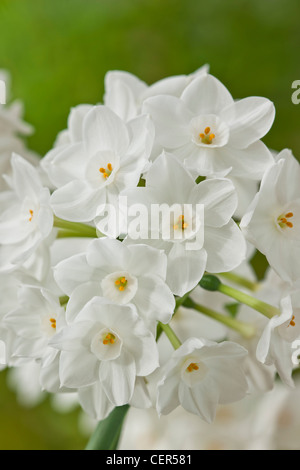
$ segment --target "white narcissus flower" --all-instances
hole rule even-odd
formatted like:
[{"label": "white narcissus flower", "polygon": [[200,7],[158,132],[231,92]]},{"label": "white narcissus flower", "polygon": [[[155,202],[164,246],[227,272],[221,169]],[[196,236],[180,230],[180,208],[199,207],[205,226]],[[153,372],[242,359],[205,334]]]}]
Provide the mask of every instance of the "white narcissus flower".
[{"label": "white narcissus flower", "polygon": [[241,221],[240,227],[248,240],[262,253],[266,256],[270,266],[274,269],[281,278],[292,286],[300,282],[300,265],[299,261],[300,253],[300,166],[289,150],[283,150],[277,157],[277,162],[267,171],[262,180],[260,189]]},{"label": "white narcissus flower", "polygon": [[78,388],[87,387],[98,383],[98,390],[102,395],[103,400],[107,400],[117,407],[130,402],[133,396],[137,376],[142,377],[149,375],[159,366],[157,346],[154,338],[138,315],[133,305],[120,305],[114,304],[100,297],[94,297],[68,326],[54,336],[51,342],[53,346],[61,350],[59,373],[61,385],[72,388]]},{"label": "white narcissus flower", "polygon": [[165,254],[159,250],[145,245],[126,245],[122,242],[114,239],[102,238],[91,242],[84,253],[72,256],[60,262],[54,269],[54,276],[62,291],[70,297],[67,307],[67,317],[70,322],[88,301],[95,296],[101,296],[112,302],[121,305],[133,304],[137,308],[137,312],[151,330],[155,332],[157,321],[165,323],[170,322],[175,306],[174,296],[166,283],[167,259]]},{"label": "white narcissus flower", "polygon": [[116,70],[107,72],[105,79],[105,85],[104,104],[111,109],[123,119],[127,121],[141,114],[143,101],[150,97],[165,94],[179,97],[187,85],[194,79],[199,76],[208,72],[208,66],[206,64],[190,75],[182,75],[167,77],[154,83],[150,86],[131,73]]},{"label": "white narcissus flower", "polygon": [[232,175],[257,180],[261,178],[265,170],[272,164],[273,158],[270,152],[260,139],[268,132],[273,122],[275,114],[274,105],[267,99],[260,97],[251,97],[235,101],[222,83],[210,74],[203,74],[192,81],[184,90],[180,97],[163,95],[150,98],[144,102],[143,111],[151,116],[155,125],[157,142],[165,149],[174,153],[187,167],[202,176],[217,175],[224,175],[231,171]]},{"label": "white narcissus flower", "polygon": [[50,192],[48,188],[43,186],[38,171],[24,159],[14,153],[11,160],[12,170],[12,176],[7,179],[12,191],[6,191],[1,193],[0,198],[1,216],[0,214],[0,249],[1,271],[7,271],[22,265],[34,254],[44,240],[45,241],[50,236],[53,226],[53,213],[50,206]]},{"label": "white narcissus flower", "polygon": [[281,314],[275,316],[268,321],[263,331],[257,346],[256,354],[257,358],[261,363],[275,366],[278,373],[283,382],[294,388],[294,381],[292,377],[292,371],[296,366],[293,362],[292,357],[295,350],[293,347],[293,342],[298,340],[297,348],[300,343],[300,291],[296,291],[284,297],[280,302]]},{"label": "white narcissus flower", "polygon": [[[57,188],[50,199],[54,211],[57,216],[71,221],[90,222],[103,213],[107,204],[118,207],[118,195],[123,189],[137,186],[142,173],[146,167],[153,144],[154,134],[153,125],[148,116],[140,116],[127,123],[123,121],[109,108],[100,105],[93,107],[79,119],[80,113],[73,113],[74,119],[70,119],[70,134],[75,134],[77,140],[57,147],[48,154],[43,161],[42,165],[50,180]],[[120,235],[117,233],[112,236]]]},{"label": "white narcissus flower", "polygon": [[[232,218],[237,205],[237,198],[233,184],[227,179],[215,178],[196,184],[189,172],[171,154],[163,153],[155,161],[146,175],[146,187],[137,188],[125,191],[121,194],[127,197],[128,209],[138,203],[146,207],[149,215],[153,206],[159,207],[165,204],[170,208],[174,205],[179,205],[184,215],[184,223],[172,225],[169,218],[162,220],[158,239],[154,239],[151,233],[151,225],[149,228],[148,239],[144,238],[143,242],[164,250],[168,257],[167,282],[174,294],[181,296],[196,286],[206,270],[212,273],[229,271],[237,267],[242,262],[246,255],[246,243],[239,228]],[[128,238],[123,241],[131,244],[136,235],[132,233],[130,219],[128,225]],[[197,204],[204,207],[204,221],[197,220]],[[171,224],[169,240],[163,234],[164,224]],[[185,206],[192,210],[185,212]],[[133,241],[140,243],[141,239]],[[182,215],[178,214],[178,221]],[[201,230],[204,237],[200,236]],[[194,247],[190,246],[195,243]]]},{"label": "white narcissus flower", "polygon": [[65,310],[61,307],[58,299],[48,290],[42,287],[34,286],[28,286],[24,284],[18,289],[18,306],[4,317],[3,323],[6,328],[14,333],[14,339],[11,346],[13,357],[21,359],[24,363],[32,361],[32,359],[39,360],[42,366],[48,367],[56,358],[58,351],[48,344],[55,333],[65,326]]},{"label": "white narcissus flower", "polygon": [[244,348],[233,342],[214,343],[204,339],[192,338],[186,341],[175,351],[170,359],[163,367],[161,371],[162,377],[158,384],[157,393],[157,410],[159,414],[168,414],[180,405],[188,411],[198,415],[207,422],[213,422],[218,404],[229,404],[244,398],[248,389],[247,382],[243,367],[247,352]]}]

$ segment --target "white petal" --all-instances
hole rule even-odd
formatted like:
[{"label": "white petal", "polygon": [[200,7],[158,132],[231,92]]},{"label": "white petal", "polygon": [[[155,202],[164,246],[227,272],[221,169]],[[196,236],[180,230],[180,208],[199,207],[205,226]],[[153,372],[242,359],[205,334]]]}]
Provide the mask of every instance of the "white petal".
[{"label": "white petal", "polygon": [[145,379],[142,377],[137,377],[136,379],[134,391],[133,395],[130,402],[130,405],[136,408],[144,409],[149,408],[153,405],[152,404],[149,392],[146,385]]},{"label": "white petal", "polygon": [[226,87],[217,79],[211,75],[205,74],[193,80],[186,88],[182,94],[181,98],[191,111],[196,114],[218,114],[224,108],[233,103],[233,99]]},{"label": "white petal", "polygon": [[87,158],[82,142],[72,144],[68,144],[52,149],[41,161],[41,166],[46,172],[50,180],[56,187],[60,187],[74,180],[80,179],[84,173],[86,164]]},{"label": "white petal", "polygon": [[214,273],[226,272],[234,269],[239,266],[246,256],[246,242],[243,235],[235,222],[232,219],[229,223],[222,227],[218,228],[205,227],[205,231],[204,235],[205,239],[204,244],[204,248],[207,252],[207,271]]},{"label": "white petal", "polygon": [[38,200],[38,196],[42,187],[41,181],[37,171],[34,167],[23,158],[15,154],[13,154],[11,161],[13,172],[13,185],[18,196],[22,200],[27,197],[34,201]]},{"label": "white petal", "polygon": [[91,189],[85,182],[79,180],[75,180],[58,189],[52,194],[50,202],[55,213],[58,217],[75,222],[90,222],[104,209],[106,198],[105,192],[100,190],[99,191]]},{"label": "white petal", "polygon": [[121,269],[128,270],[129,266],[130,258],[130,251],[121,241],[110,238],[99,238],[91,242],[88,248],[86,257],[88,265],[94,268],[106,269],[104,268],[109,267],[106,274],[116,271],[120,271]]},{"label": "white petal", "polygon": [[216,227],[222,226],[228,223],[236,209],[237,205],[237,195],[234,186],[230,180],[226,179],[221,179],[212,179],[201,182],[194,188],[191,194],[190,202],[194,204],[204,204],[204,222],[205,226]]},{"label": "white petal", "polygon": [[111,150],[120,155],[125,152],[126,152],[129,144],[129,135],[125,123],[111,110],[107,107],[101,105],[99,106],[95,106],[86,116],[84,120],[83,133],[84,143],[88,156],[91,157],[99,151],[106,150]]},{"label": "white petal", "polygon": [[161,191],[164,195],[164,199],[160,202],[173,203],[187,203],[191,192],[195,185],[196,185],[192,176],[176,158],[171,154],[163,152],[155,161],[152,165],[146,176],[146,186],[153,188],[157,191]]},{"label": "white petal", "polygon": [[83,387],[78,390],[78,396],[79,402],[83,409],[88,415],[97,420],[100,421],[106,418],[114,408],[114,406],[109,400],[106,395],[100,382],[98,382],[88,387]]},{"label": "white petal", "polygon": [[159,277],[164,280],[166,279],[167,262],[167,258],[164,252],[153,247],[147,245],[141,244],[131,244],[130,239],[126,240],[122,243],[127,246],[131,256],[129,263],[127,267],[129,271],[133,273],[136,276],[143,276],[146,272],[148,276],[149,275],[154,275]]},{"label": "white petal", "polygon": [[75,288],[83,284],[94,280],[94,268],[90,266],[87,262],[85,254],[81,254],[72,256],[62,261],[53,268],[54,276],[57,283],[60,287],[67,295],[71,295]]},{"label": "white petal", "polygon": [[134,389],[136,373],[136,369],[134,359],[130,353],[123,349],[120,357],[112,361],[105,361],[101,363],[100,370],[100,380],[107,396],[112,403],[117,406],[121,406],[128,403],[132,398]]},{"label": "white petal", "polygon": [[136,306],[140,314],[144,319],[146,323],[150,325],[152,321],[160,321],[163,323],[168,323],[171,319],[175,306],[175,302],[174,297],[169,287],[159,278],[155,276],[146,276],[139,278],[139,285],[138,290],[133,300],[133,302]]},{"label": "white petal", "polygon": [[143,108],[143,112],[150,115],[155,125],[155,135],[158,142],[163,146],[170,149],[176,148],[188,142],[190,138],[189,124],[193,116],[192,112],[187,107],[183,101],[176,97],[164,95],[160,95],[152,98],[148,98],[144,103]]},{"label": "white petal", "polygon": [[219,400],[219,390],[211,379],[207,377],[207,379],[199,383],[192,387],[188,387],[184,382],[180,382],[179,391],[179,398],[180,402],[184,409],[190,412],[198,415],[208,423],[212,423],[215,419],[216,411]]},{"label": "white petal", "polygon": [[240,149],[245,148],[262,138],[270,129],[273,123],[275,115],[275,108],[273,103],[266,98],[258,97],[249,97],[238,101],[237,101],[223,111],[220,116],[230,125],[230,134],[229,145]]},{"label": "white petal", "polygon": [[91,354],[87,354],[83,349],[78,349],[77,351],[67,352],[61,351],[59,373],[61,385],[70,388],[78,388],[90,385],[97,381],[99,372],[99,362],[96,357]]},{"label": "white petal", "polygon": [[178,395],[179,382],[179,378],[176,374],[171,376],[168,376],[165,380],[158,385],[157,394],[157,400],[156,407],[159,415],[164,415],[168,414],[172,411],[179,406],[180,403]]},{"label": "white petal", "polygon": [[207,255],[205,250],[201,249],[196,251],[190,250],[191,251],[186,250],[184,245],[180,243],[174,243],[172,248],[168,256],[168,260],[167,283],[174,295],[181,296],[195,287],[202,277],[206,268]]},{"label": "white petal", "polygon": [[86,104],[81,104],[71,109],[68,119],[68,128],[71,142],[81,142],[83,138],[83,123],[84,119],[87,114],[94,106]]},{"label": "white petal", "polygon": [[81,282],[72,292],[66,308],[66,317],[69,322],[72,322],[84,307],[92,298],[101,294],[101,290],[100,287],[99,282]]},{"label": "white petal", "polygon": [[222,159],[227,162],[228,167],[233,167],[230,176],[243,177],[248,179],[259,180],[263,177],[264,174],[274,162],[274,158],[269,150],[262,141],[258,141],[243,149],[238,149],[228,146],[220,149]]}]

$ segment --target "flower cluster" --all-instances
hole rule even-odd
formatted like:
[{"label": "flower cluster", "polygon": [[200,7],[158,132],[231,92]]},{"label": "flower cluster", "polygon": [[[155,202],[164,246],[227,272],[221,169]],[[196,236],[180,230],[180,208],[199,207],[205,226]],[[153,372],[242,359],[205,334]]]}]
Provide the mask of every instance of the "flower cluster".
[{"label": "flower cluster", "polygon": [[[290,150],[270,151],[261,139],[269,132],[275,117],[274,104],[264,97],[233,98],[225,86],[204,66],[192,74],[166,78],[150,86],[128,72],[112,71],[106,74],[103,104],[81,104],[71,109],[66,130],[61,131],[52,149],[35,166],[28,162],[21,148],[11,148],[10,164],[0,196],[0,362],[3,367],[21,368],[33,363],[38,365],[40,388],[51,393],[74,393],[84,410],[95,419],[102,420],[116,407],[128,404],[136,408],[156,408],[158,415],[168,414],[179,406],[210,423],[214,420],[219,403],[225,405],[241,400],[249,394],[265,393],[273,388],[277,373],[285,384],[293,386],[293,373],[297,366],[296,346],[300,344],[300,166]],[[0,140],[12,139],[12,131],[27,131],[27,126],[14,117],[11,108],[0,108]],[[270,266],[263,281],[258,283],[250,262],[256,250],[264,254]]]}]

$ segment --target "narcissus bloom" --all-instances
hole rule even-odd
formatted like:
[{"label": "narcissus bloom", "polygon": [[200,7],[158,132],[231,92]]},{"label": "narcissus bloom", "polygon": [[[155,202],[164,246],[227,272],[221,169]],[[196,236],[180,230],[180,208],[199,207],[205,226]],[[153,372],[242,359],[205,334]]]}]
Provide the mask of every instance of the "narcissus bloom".
[{"label": "narcissus bloom", "polygon": [[234,176],[245,177],[249,179],[260,179],[265,171],[272,162],[272,156],[266,146],[260,140],[269,130],[273,122],[275,114],[274,106],[269,100],[259,97],[249,97],[235,102],[227,89],[218,79],[208,74],[202,74],[191,82],[184,90],[180,97],[163,95],[149,98],[144,102],[143,111],[151,116],[155,124],[157,142],[165,149],[172,152],[190,169],[203,176],[214,175],[224,175],[231,171]]},{"label": "narcissus bloom", "polygon": [[242,219],[240,226],[246,237],[259,251],[265,255],[270,265],[283,280],[293,285],[300,282],[300,265],[299,261],[300,255],[300,166],[289,150],[284,150],[278,154],[276,163],[267,171],[262,180],[260,189]]},{"label": "narcissus bloom", "polygon": [[[242,262],[246,255],[246,244],[242,233],[232,218],[237,205],[236,193],[233,185],[228,179],[220,178],[210,179],[197,184],[183,165],[169,154],[163,153],[155,161],[145,176],[146,180],[146,187],[138,188],[122,192],[128,199],[128,207],[133,206],[137,203],[144,205],[151,214],[151,206],[161,207],[165,204],[170,208],[175,205],[181,210],[176,216],[180,223],[171,223],[169,218],[162,217],[159,236],[155,240],[151,232],[153,227],[149,227],[148,239],[142,241],[164,250],[168,257],[167,283],[175,295],[182,295],[196,286],[206,269],[210,272],[224,272],[235,268]],[[166,224],[171,224],[170,234],[168,238],[163,235]],[[135,236],[131,231],[129,222],[129,237],[123,243],[130,242]],[[203,209],[203,221],[197,211],[197,205]],[[189,207],[191,211],[185,211],[185,207]],[[141,239],[134,242],[141,243]]]},{"label": "narcissus bloom", "polygon": [[296,365],[293,362],[292,358],[294,350],[293,343],[295,340],[299,340],[297,347],[300,345],[300,291],[295,291],[290,295],[284,296],[280,302],[281,314],[275,316],[268,321],[263,331],[257,346],[256,356],[259,361],[268,365],[274,365],[283,382],[290,386],[294,386],[294,382],[292,376],[292,372]]},{"label": "narcissus bloom", "polygon": [[61,288],[70,298],[67,307],[67,319],[72,321],[84,305],[95,296],[100,296],[119,305],[134,304],[138,313],[150,329],[154,332],[158,320],[167,323],[171,319],[175,306],[174,296],[166,283],[167,257],[163,252],[147,245],[126,245],[117,239],[101,238],[91,242],[87,248],[85,253],[73,256],[64,260],[55,267],[54,272],[55,279]]},{"label": "narcissus bloom", "polygon": [[79,137],[79,141],[68,143],[57,147],[45,157],[43,165],[51,181],[57,188],[52,195],[51,202],[54,211],[57,216],[70,221],[91,222],[104,211],[107,203],[118,207],[118,195],[123,189],[137,186],[141,175],[147,164],[153,143],[154,133],[153,125],[148,116],[141,116],[126,123],[107,107],[103,106],[95,106],[86,113],[84,110],[82,119],[70,120],[70,135],[74,125]]},{"label": "narcissus bloom", "polygon": [[12,176],[7,179],[12,191],[6,191],[1,193],[0,198],[1,214],[0,219],[0,249],[1,271],[7,271],[13,269],[21,265],[35,253],[42,241],[48,238],[53,228],[53,214],[50,205],[50,192],[48,188],[44,187],[37,169],[20,156],[14,154],[11,159],[12,171]]},{"label": "narcissus bloom", "polygon": [[158,384],[157,397],[157,409],[159,414],[167,414],[180,405],[188,411],[198,415],[207,422],[213,422],[218,404],[227,404],[244,398],[248,389],[247,382],[243,367],[247,352],[244,348],[235,343],[230,342],[216,343],[198,338],[191,338],[186,341],[175,351],[170,359],[163,367],[161,371],[162,377]]},{"label": "narcissus bloom", "polygon": [[98,383],[102,391],[113,405],[120,406],[129,402],[133,396],[135,384],[137,376],[146,376],[153,372],[158,366],[158,353],[155,339],[137,313],[134,305],[120,305],[114,304],[101,297],[94,297],[81,311],[74,320],[52,338],[51,345],[61,350],[59,372],[61,385],[71,388],[77,388],[86,387]]}]

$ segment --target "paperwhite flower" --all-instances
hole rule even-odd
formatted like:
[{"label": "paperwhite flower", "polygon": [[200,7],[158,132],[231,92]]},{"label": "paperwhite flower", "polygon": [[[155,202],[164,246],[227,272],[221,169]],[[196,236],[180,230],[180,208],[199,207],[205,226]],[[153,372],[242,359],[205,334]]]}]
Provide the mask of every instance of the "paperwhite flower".
[{"label": "paperwhite flower", "polygon": [[[226,179],[212,179],[204,181],[197,185],[188,171],[175,159],[169,154],[163,153],[152,165],[146,176],[146,187],[122,192],[127,196],[129,208],[138,202],[147,208],[150,215],[151,207],[154,203],[158,206],[165,204],[171,207],[175,204],[180,206],[184,215],[184,225],[176,224],[171,227],[169,239],[163,237],[164,222],[170,224],[169,218],[161,223],[161,232],[158,239],[153,239],[150,226],[148,237],[144,242],[165,250],[168,258],[167,282],[174,294],[180,296],[195,287],[202,277],[205,270],[214,273],[229,271],[238,266],[246,256],[246,243],[238,227],[231,218],[236,208],[237,202],[236,194],[232,183]],[[197,220],[196,205],[204,205],[204,222]],[[124,242],[131,242],[133,237],[129,223],[129,237]],[[184,210],[184,205],[188,205],[192,210],[186,214]],[[186,246],[193,242],[197,243],[193,249]],[[200,230],[204,230],[204,240],[199,235]],[[178,213],[178,220],[183,216]]]},{"label": "paperwhite flower", "polygon": [[298,291],[281,299],[280,306],[281,314],[275,316],[268,321],[263,331],[257,346],[256,354],[259,361],[268,365],[274,365],[282,381],[293,388],[294,384],[292,376],[292,372],[295,367],[292,360],[293,350],[292,343],[299,338],[300,345],[300,291]]},{"label": "paperwhite flower", "polygon": [[125,124],[115,113],[105,106],[95,106],[87,112],[73,114],[74,118],[69,121],[72,142],[55,148],[45,157],[42,164],[52,183],[58,188],[51,197],[51,204],[56,215],[60,217],[71,221],[90,222],[104,212],[106,203],[118,207],[118,195],[123,189],[134,187],[138,184],[141,175],[148,161],[152,147],[154,135],[154,128],[148,116],[141,116]]},{"label": "paperwhite flower", "polygon": [[52,362],[57,354],[57,350],[49,345],[50,340],[56,332],[60,330],[65,324],[65,311],[60,305],[59,301],[49,290],[35,286],[29,286],[23,285],[18,292],[18,307],[10,312],[4,317],[3,322],[7,329],[11,329],[16,336],[12,344],[13,356],[20,358],[29,360],[36,359],[41,361],[42,365]]},{"label": "paperwhite flower", "polygon": [[269,100],[259,97],[251,97],[235,101],[223,84],[214,77],[207,74],[202,74],[190,83],[184,90],[180,97],[163,95],[150,98],[145,101],[143,107],[143,112],[150,114],[155,123],[156,137],[157,142],[168,151],[172,151],[190,169],[203,176],[225,174],[231,170],[233,175],[250,179],[260,179],[267,168],[271,165],[273,158],[266,146],[260,140],[269,130],[273,122],[275,113],[274,106]]},{"label": "paperwhite flower", "polygon": [[71,323],[51,339],[52,345],[61,350],[59,370],[61,385],[72,388],[80,388],[99,383],[98,391],[102,393],[103,400],[109,400],[115,407],[128,403],[133,396],[136,376],[146,376],[153,372],[158,366],[158,353],[155,340],[138,315],[134,306],[117,305],[99,297],[95,297],[88,303]]},{"label": "paperwhite flower", "polygon": [[260,189],[242,220],[240,226],[246,237],[259,251],[265,255],[270,265],[284,281],[288,282],[292,285],[300,281],[300,265],[299,261],[300,253],[300,166],[289,150],[284,150],[278,155],[276,163],[267,171],[262,180]]},{"label": "paperwhite flower", "polygon": [[179,97],[187,85],[195,78],[208,72],[208,66],[206,64],[190,75],[182,75],[167,77],[154,83],[150,86],[131,73],[123,71],[109,71],[105,76],[105,87],[104,104],[111,109],[123,119],[127,121],[142,113],[142,105],[145,100],[150,97],[165,94]]},{"label": "paperwhite flower", "polygon": [[38,173],[36,169],[23,158],[14,154],[11,159],[12,171],[12,177],[8,179],[12,191],[0,193],[0,205],[1,209],[0,224],[0,250],[1,270],[6,271],[21,265],[33,255],[44,240],[48,239],[53,227],[53,214],[49,204],[50,198],[50,193],[49,189],[43,186]]},{"label": "paperwhite flower", "polygon": [[54,274],[56,281],[61,288],[70,298],[67,307],[67,318],[71,322],[77,314],[86,303],[95,296],[101,296],[112,302],[121,305],[132,304],[136,306],[138,314],[142,317],[148,327],[154,332],[157,321],[170,322],[175,306],[174,296],[166,283],[167,257],[163,252],[146,245],[126,245],[122,241],[106,238],[93,240],[88,246],[85,253],[73,256],[62,261],[54,268]]},{"label": "paperwhite flower", "polygon": [[245,397],[248,388],[243,366],[247,351],[236,343],[229,342],[217,343],[211,342],[204,339],[190,338],[179,348],[175,350],[171,358],[164,366],[162,372],[162,378],[158,385],[157,396],[157,409],[159,414],[167,414],[180,405],[188,411],[198,415],[207,422],[213,422],[218,404],[232,403]]}]

